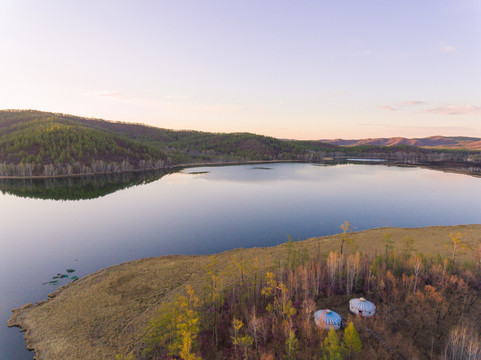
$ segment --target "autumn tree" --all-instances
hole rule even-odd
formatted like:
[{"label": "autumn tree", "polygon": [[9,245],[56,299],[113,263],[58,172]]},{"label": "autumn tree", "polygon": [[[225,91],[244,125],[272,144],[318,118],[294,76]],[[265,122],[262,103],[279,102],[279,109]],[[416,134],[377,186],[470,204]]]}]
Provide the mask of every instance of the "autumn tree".
[{"label": "autumn tree", "polygon": [[232,332],[233,334],[231,338],[234,345],[235,350],[237,350],[237,346],[239,345],[243,350],[244,354],[244,359],[248,360],[248,351],[249,347],[253,344],[253,341],[252,337],[247,334],[241,336],[240,331],[242,328],[244,324],[241,320],[234,318],[232,322],[232,326],[233,326]]},{"label": "autumn tree", "polygon": [[344,222],[344,223],[340,225],[340,227],[343,231],[341,234],[341,242],[340,253],[342,256],[343,252],[344,244],[352,246],[354,245],[354,240],[350,234],[351,230],[351,224],[347,221]]},{"label": "autumn tree", "polygon": [[199,301],[190,285],[186,285],[187,296],[181,295],[177,295],[173,303],[165,303],[160,306],[157,316],[152,319],[146,336],[144,340],[146,347],[146,353],[155,353],[157,347],[167,348],[169,356],[179,356],[185,360],[199,360],[200,358],[195,353],[194,349],[196,344],[195,340],[199,331],[199,317],[197,311],[199,305]]},{"label": "autumn tree", "polygon": [[451,244],[450,248],[452,249],[451,262],[451,267],[454,268],[455,263],[455,259],[458,252],[465,252],[463,253],[469,252],[470,248],[469,243],[463,239],[464,235],[464,234],[459,232],[455,234],[451,232],[450,234]]}]

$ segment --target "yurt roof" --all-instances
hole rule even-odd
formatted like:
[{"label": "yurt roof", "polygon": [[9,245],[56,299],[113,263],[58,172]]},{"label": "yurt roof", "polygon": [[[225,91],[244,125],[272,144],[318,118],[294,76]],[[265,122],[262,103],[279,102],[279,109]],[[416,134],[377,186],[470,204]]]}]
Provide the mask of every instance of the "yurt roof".
[{"label": "yurt roof", "polygon": [[376,306],[371,302],[361,297],[362,298],[352,299],[350,301],[350,305],[356,309],[358,310],[365,311],[369,311],[371,312],[375,310],[376,308]]},{"label": "yurt roof", "polygon": [[315,312],[314,317],[316,321],[322,321],[324,324],[329,325],[341,325],[342,319],[340,315],[328,309],[322,309],[324,310],[319,310]]}]

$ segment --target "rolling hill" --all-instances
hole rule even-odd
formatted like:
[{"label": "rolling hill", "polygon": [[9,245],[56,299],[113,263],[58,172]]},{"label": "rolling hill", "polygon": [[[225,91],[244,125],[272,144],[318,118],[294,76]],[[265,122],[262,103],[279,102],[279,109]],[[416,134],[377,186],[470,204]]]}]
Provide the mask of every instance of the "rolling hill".
[{"label": "rolling hill", "polygon": [[400,163],[416,164],[427,163],[455,163],[472,172],[480,171],[481,153],[478,149],[481,139],[458,137],[435,137],[423,139],[406,139],[402,138],[355,140],[332,140],[314,141],[284,140],[248,133],[213,133],[185,130],[168,130],[140,124],[126,123],[87,118],[70,115],[29,110],[2,110],[0,114],[0,176],[7,177],[63,176],[117,173],[122,172],[165,168],[175,165],[202,163],[221,163],[255,161],[276,161],[281,160],[318,162],[327,159],[341,160],[352,157],[369,158],[379,158]]},{"label": "rolling hill", "polygon": [[341,139],[327,140],[319,140],[322,142],[342,146],[359,146],[363,145],[380,146],[395,146],[404,145],[427,148],[454,149],[481,150],[481,138],[469,137],[457,137],[431,136],[433,137],[421,138],[416,138],[410,139],[402,137],[382,138],[374,138],[354,140],[345,140]]}]

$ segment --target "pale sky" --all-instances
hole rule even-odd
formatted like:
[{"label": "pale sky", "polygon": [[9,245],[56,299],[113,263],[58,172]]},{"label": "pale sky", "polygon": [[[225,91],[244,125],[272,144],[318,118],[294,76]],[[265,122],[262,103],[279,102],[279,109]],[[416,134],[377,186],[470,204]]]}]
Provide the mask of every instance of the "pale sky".
[{"label": "pale sky", "polygon": [[310,139],[448,135],[481,136],[481,0],[318,0],[306,1],[284,0],[172,0],[168,1],[78,0],[0,0],[0,109],[33,109],[130,122],[137,122],[165,128],[228,132],[245,131],[282,138]]}]

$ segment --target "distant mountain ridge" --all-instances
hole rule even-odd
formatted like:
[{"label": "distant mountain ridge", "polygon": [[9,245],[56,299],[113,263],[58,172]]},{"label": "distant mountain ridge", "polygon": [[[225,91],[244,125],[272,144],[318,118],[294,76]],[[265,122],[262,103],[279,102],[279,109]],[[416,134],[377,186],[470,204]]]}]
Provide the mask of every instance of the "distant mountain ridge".
[{"label": "distant mountain ridge", "polygon": [[469,137],[431,136],[432,137],[420,138],[406,138],[402,137],[380,138],[374,138],[350,140],[339,139],[325,140],[320,140],[321,142],[341,146],[360,146],[364,145],[379,146],[397,146],[404,145],[427,148],[459,149],[481,150],[481,138]]}]

